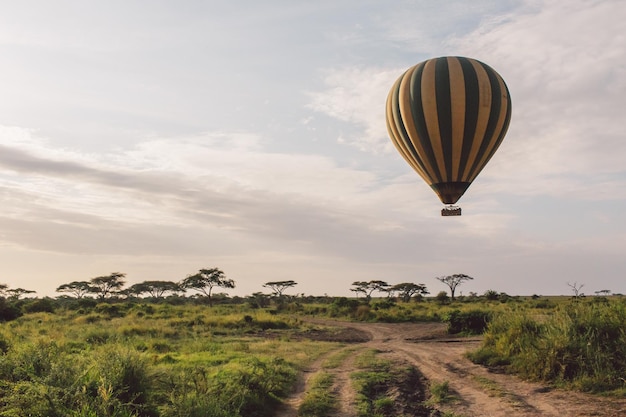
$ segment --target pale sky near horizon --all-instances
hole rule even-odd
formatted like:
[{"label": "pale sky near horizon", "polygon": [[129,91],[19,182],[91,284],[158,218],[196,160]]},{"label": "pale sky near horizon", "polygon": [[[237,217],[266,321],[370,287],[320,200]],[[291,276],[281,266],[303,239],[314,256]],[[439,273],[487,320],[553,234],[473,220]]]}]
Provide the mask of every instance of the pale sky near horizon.
[{"label": "pale sky near horizon", "polygon": [[[149,280],[180,280],[202,268],[219,267],[238,284],[229,294],[245,295],[264,290],[264,282],[294,279],[298,284],[291,293],[349,295],[353,280],[424,283],[432,294],[447,289],[434,277],[462,272],[475,278],[458,289],[464,294],[489,290],[523,295],[571,294],[567,282],[582,284],[587,295],[604,289],[626,294],[626,99],[626,0],[585,1],[579,0],[376,1],[372,0],[292,1],[34,1],[0,2],[0,283],[54,297],[57,286],[115,272],[126,272],[128,284]],[[431,57],[457,55],[475,58],[493,67],[506,81],[514,104],[511,125],[501,148],[459,202],[463,216],[442,218],[440,200],[396,152],[385,130],[385,98],[393,82],[409,67]]]}]

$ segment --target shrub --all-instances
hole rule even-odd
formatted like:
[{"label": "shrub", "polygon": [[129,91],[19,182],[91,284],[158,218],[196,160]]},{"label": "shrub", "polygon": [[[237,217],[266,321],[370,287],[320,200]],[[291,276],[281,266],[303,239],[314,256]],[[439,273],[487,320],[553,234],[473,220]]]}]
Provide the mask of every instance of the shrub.
[{"label": "shrub", "polygon": [[484,294],[485,299],[492,301],[498,300],[499,296],[499,294],[497,291],[493,290],[486,290]]},{"label": "shrub", "polygon": [[435,297],[436,302],[440,304],[446,304],[450,301],[450,297],[448,296],[447,292],[443,291],[440,291]]},{"label": "shrub", "polygon": [[369,320],[372,316],[372,314],[370,310],[370,306],[366,305],[359,305],[354,313],[354,318],[361,321],[365,321]]},{"label": "shrub", "polygon": [[511,369],[528,378],[573,386],[585,390],[597,391],[620,388],[623,384],[623,376],[626,372],[626,332],[623,325],[626,320],[626,307],[619,303],[598,303],[577,301],[557,308],[553,315],[544,317],[539,321],[526,312],[517,312],[498,316],[489,324],[482,348],[471,356],[475,359],[492,363],[508,363]]},{"label": "shrub", "polygon": [[372,303],[372,307],[375,311],[380,310],[386,310],[391,308],[395,306],[396,304],[395,300],[390,298],[388,298],[383,300]]},{"label": "shrub", "polygon": [[125,313],[119,305],[115,304],[99,303],[94,309],[95,312],[105,315],[109,318],[124,317]]},{"label": "shrub", "polygon": [[485,330],[491,318],[491,312],[480,310],[471,310],[463,312],[457,309],[449,312],[442,317],[442,320],[448,324],[448,333],[455,334],[459,333],[470,334],[482,334]]},{"label": "shrub", "polygon": [[152,417],[157,415],[150,397],[153,390],[154,375],[150,371],[147,363],[144,357],[137,353],[129,350],[111,348],[100,351],[96,361],[96,371],[92,374],[90,384],[97,387],[97,395],[95,399],[95,409],[105,411],[112,408],[134,413],[138,416]]},{"label": "shrub", "polygon": [[22,310],[27,313],[46,312],[50,313],[54,313],[54,309],[55,310],[53,301],[49,298],[44,298],[40,299],[37,299],[31,302],[23,304]]},{"label": "shrub", "polygon": [[0,334],[0,353],[5,354],[8,352],[10,345],[9,343],[4,336]]},{"label": "shrub", "polygon": [[21,310],[13,303],[8,302],[5,298],[0,297],[0,322],[14,320],[20,317],[22,314]]}]

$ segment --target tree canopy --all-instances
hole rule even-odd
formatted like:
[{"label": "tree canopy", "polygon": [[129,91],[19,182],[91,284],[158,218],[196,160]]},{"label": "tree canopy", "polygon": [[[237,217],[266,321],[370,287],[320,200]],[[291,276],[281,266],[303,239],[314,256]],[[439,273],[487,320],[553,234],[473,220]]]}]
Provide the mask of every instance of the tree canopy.
[{"label": "tree canopy", "polygon": [[379,280],[372,280],[370,281],[356,281],[351,284],[355,287],[350,290],[354,292],[358,295],[360,293],[364,294],[367,300],[371,300],[371,296],[374,291],[382,291],[384,292],[388,290],[390,286],[387,282]]},{"label": "tree canopy", "polygon": [[448,276],[436,277],[436,279],[445,284],[449,287],[450,291],[450,296],[453,301],[455,298],[455,292],[457,287],[464,282],[469,280],[473,280],[473,278],[467,275],[463,274],[454,274]]},{"label": "tree canopy", "polygon": [[262,285],[263,287],[270,288],[275,296],[282,298],[283,296],[283,292],[287,289],[296,285],[297,285],[297,282],[290,280],[286,280],[284,281],[278,281],[268,282]]},{"label": "tree canopy", "polygon": [[74,281],[69,283],[60,285],[56,290],[56,292],[62,292],[69,293],[73,294],[76,298],[80,299],[84,297],[88,293],[92,292],[92,287],[89,281]]},{"label": "tree canopy", "polygon": [[229,288],[235,288],[235,282],[231,279],[226,279],[224,272],[217,268],[212,268],[208,269],[202,269],[197,273],[187,277],[181,281],[180,286],[184,289],[193,289],[202,293],[208,297],[209,305],[212,306],[212,300],[211,295],[214,287]]},{"label": "tree canopy", "polygon": [[36,293],[37,292],[33,290],[29,290],[21,288],[18,288],[14,289],[7,289],[6,292],[9,296],[11,298],[18,299],[23,295]]},{"label": "tree canopy", "polygon": [[413,296],[418,295],[425,295],[429,294],[424,284],[406,283],[399,283],[401,284],[396,284],[389,288],[390,291],[397,291],[404,302],[409,302]]},{"label": "tree canopy", "polygon": [[114,272],[107,276],[103,276],[92,278],[90,281],[90,292],[97,293],[100,299],[104,299],[109,296],[116,291],[120,289],[124,286],[125,282],[124,277],[127,275],[124,273]]},{"label": "tree canopy", "polygon": [[169,292],[174,293],[178,292],[183,291],[182,287],[177,283],[170,281],[145,281],[133,285],[128,289],[129,293],[134,294],[140,295],[145,293],[149,294],[152,298],[161,298],[165,293]]}]

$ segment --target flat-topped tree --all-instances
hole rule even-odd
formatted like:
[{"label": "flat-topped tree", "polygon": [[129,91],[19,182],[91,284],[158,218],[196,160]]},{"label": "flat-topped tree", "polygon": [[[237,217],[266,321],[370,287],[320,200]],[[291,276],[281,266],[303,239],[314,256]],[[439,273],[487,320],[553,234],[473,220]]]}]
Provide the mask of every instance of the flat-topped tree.
[{"label": "flat-topped tree", "polygon": [[197,274],[189,276],[181,281],[180,286],[183,289],[194,289],[204,294],[209,299],[209,306],[212,306],[212,299],[211,295],[214,287],[229,288],[235,288],[234,280],[226,278],[224,272],[217,268],[212,268],[210,269],[201,269]]},{"label": "flat-topped tree", "polygon": [[91,287],[90,292],[96,293],[101,300],[103,300],[108,296],[119,290],[124,286],[125,282],[124,277],[127,275],[124,273],[114,272],[107,276],[103,276],[92,278],[90,281]]},{"label": "flat-topped tree", "polygon": [[22,295],[37,293],[33,290],[29,290],[21,288],[18,288],[14,289],[10,289],[6,290],[6,293],[9,294],[9,298],[15,299],[19,299]]},{"label": "flat-topped tree", "polygon": [[425,295],[429,294],[424,284],[406,283],[400,283],[392,286],[389,290],[392,291],[398,291],[400,296],[404,302],[409,302],[414,295]]},{"label": "flat-topped tree", "polygon": [[365,281],[356,281],[351,284],[356,288],[350,289],[357,294],[363,293],[368,301],[371,299],[371,294],[375,291],[387,292],[391,285],[384,281],[378,280],[372,280],[367,282]]},{"label": "flat-topped tree", "polygon": [[73,282],[61,285],[57,287],[56,292],[69,293],[73,294],[77,299],[81,299],[88,293],[92,292],[92,287],[90,282],[86,281],[73,281]]},{"label": "flat-topped tree", "polygon": [[463,274],[454,274],[449,276],[436,277],[436,279],[445,284],[449,287],[450,291],[450,296],[451,300],[455,300],[455,292],[457,287],[464,282],[469,280],[473,280],[473,278],[467,275]]},{"label": "flat-topped tree", "polygon": [[279,298],[283,298],[283,293],[286,289],[296,286],[297,282],[290,280],[286,280],[284,281],[280,281],[268,282],[262,285],[263,287],[270,288],[273,292],[273,294]]},{"label": "flat-topped tree", "polygon": [[129,293],[139,295],[147,293],[154,298],[159,298],[163,297],[166,292],[176,293],[183,291],[183,290],[179,284],[171,281],[146,281],[132,285],[129,289]]}]

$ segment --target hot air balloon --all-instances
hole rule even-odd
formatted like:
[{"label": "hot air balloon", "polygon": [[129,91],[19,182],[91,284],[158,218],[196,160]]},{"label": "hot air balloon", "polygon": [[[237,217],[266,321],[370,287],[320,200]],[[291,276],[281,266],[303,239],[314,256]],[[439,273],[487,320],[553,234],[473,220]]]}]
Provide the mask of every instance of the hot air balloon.
[{"label": "hot air balloon", "polygon": [[441,210],[444,216],[461,214],[461,207],[454,206],[497,150],[507,131],[511,115],[511,101],[508,89],[502,77],[488,65],[474,59],[462,57],[440,57],[427,60],[410,68],[397,79],[388,96],[386,107],[387,128],[392,141],[401,155],[435,192],[446,206]]}]

